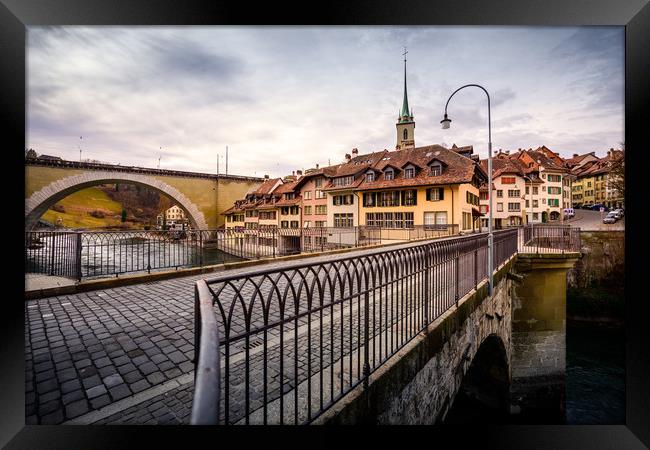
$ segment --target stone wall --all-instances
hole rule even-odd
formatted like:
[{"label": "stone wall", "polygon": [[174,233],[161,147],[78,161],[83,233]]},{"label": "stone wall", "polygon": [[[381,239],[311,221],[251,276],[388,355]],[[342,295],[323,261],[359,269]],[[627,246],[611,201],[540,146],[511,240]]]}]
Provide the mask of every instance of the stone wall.
[{"label": "stone wall", "polygon": [[567,274],[567,286],[571,288],[584,288],[614,281],[618,278],[624,280],[625,262],[625,231],[581,231],[582,257]]}]

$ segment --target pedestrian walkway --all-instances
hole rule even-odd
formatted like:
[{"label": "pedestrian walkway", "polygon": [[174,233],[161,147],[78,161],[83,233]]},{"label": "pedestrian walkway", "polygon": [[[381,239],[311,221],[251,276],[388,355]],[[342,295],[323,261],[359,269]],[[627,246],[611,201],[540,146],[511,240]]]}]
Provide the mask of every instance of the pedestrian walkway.
[{"label": "pedestrian walkway", "polygon": [[65,286],[71,286],[76,284],[76,281],[69,278],[55,276],[51,276],[46,274],[26,273],[25,276],[25,291],[35,291]]},{"label": "pedestrian walkway", "polygon": [[[194,332],[194,285],[197,280],[207,278],[204,274],[173,279],[26,301],[25,306],[25,390],[26,424],[61,424],[156,388],[193,372]],[[306,258],[300,261],[306,264],[331,260],[332,254]],[[350,257],[382,249],[357,249],[345,254]],[[257,267],[232,269],[232,274],[254,271]],[[155,417],[166,423],[170,418],[164,414],[145,419],[149,424]],[[287,261],[264,264],[265,269],[286,265]],[[417,242],[389,247],[398,248],[422,244]],[[135,423],[136,414],[128,417],[129,423]],[[138,408],[130,403],[127,409]]]}]

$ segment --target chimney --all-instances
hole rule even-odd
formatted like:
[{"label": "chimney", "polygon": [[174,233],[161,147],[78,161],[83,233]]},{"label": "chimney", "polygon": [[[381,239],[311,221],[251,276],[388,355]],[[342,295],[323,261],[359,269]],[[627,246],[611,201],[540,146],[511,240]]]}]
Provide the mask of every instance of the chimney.
[{"label": "chimney", "polygon": [[595,151],[590,152],[591,155],[594,156],[595,156]]},{"label": "chimney", "polygon": [[573,158],[577,158],[579,155],[577,154],[573,154]]},{"label": "chimney", "polygon": [[358,156],[358,148],[353,148],[352,150],[352,154],[356,156],[357,154]]},{"label": "chimney", "polygon": [[298,176],[302,176],[303,172],[302,170],[297,170],[296,173]]},{"label": "chimney", "polygon": [[509,155],[510,151],[508,150],[506,150],[505,153],[507,155]]},{"label": "chimney", "polygon": [[346,153],[345,156],[345,158],[346,162],[350,162],[351,158],[351,155]]},{"label": "chimney", "polygon": [[295,176],[296,172],[294,171],[292,171],[292,175]]},{"label": "chimney", "polygon": [[264,177],[264,179],[269,179],[269,175],[267,174],[265,174]]},{"label": "chimney", "polygon": [[319,165],[318,162],[315,166],[316,169],[319,169]]}]

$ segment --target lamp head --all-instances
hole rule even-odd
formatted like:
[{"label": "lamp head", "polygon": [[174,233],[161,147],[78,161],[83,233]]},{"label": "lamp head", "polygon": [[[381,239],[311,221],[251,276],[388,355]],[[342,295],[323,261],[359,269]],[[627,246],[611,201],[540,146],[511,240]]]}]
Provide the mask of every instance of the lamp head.
[{"label": "lamp head", "polygon": [[451,119],[448,119],[448,117],[446,113],[444,115],[444,119],[440,122],[442,125],[442,129],[449,129],[450,127]]}]

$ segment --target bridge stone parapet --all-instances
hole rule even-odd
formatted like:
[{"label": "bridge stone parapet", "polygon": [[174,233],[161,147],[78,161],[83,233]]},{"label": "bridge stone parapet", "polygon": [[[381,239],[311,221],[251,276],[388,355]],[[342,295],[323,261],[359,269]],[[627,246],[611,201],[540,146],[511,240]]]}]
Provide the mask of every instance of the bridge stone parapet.
[{"label": "bridge stone parapet", "polygon": [[[509,384],[511,351],[511,292],[513,281],[507,275],[513,269],[514,257],[496,271],[494,278],[495,286],[493,294],[489,296],[485,281],[459,301],[458,305],[453,307],[430,324],[427,328],[371,375],[367,391],[360,386],[319,418],[315,423],[342,424],[370,423],[383,424],[431,424],[442,421],[449,410],[476,355],[486,342],[497,343],[501,357],[501,370],[505,378],[505,385]],[[507,408],[507,397],[503,399],[503,406]]]}]

